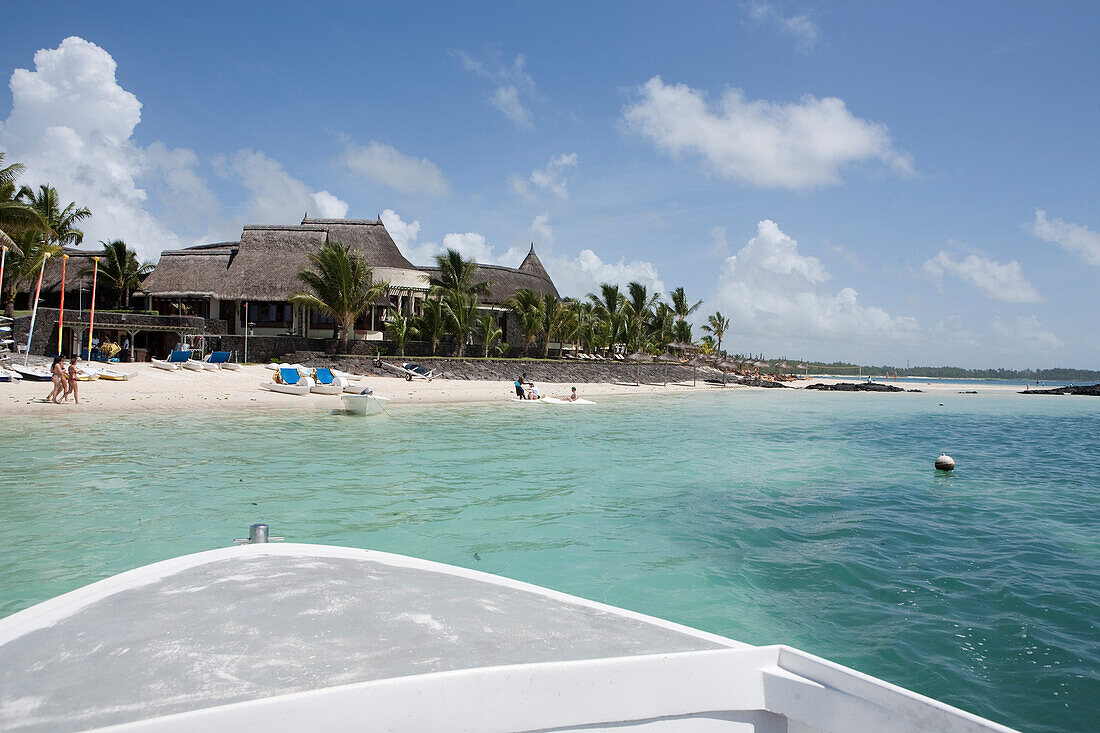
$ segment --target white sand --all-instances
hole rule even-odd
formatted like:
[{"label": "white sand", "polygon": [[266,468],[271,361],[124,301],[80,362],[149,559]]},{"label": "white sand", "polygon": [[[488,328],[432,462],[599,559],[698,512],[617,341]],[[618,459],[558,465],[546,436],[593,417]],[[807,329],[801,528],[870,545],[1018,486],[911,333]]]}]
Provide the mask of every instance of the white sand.
[{"label": "white sand", "polygon": [[[259,388],[260,382],[270,382],[273,372],[263,366],[250,365],[238,372],[228,370],[195,372],[187,370],[167,371],[144,364],[112,364],[115,370],[134,375],[129,381],[96,380],[78,383],[79,405],[64,402],[60,405],[40,401],[52,391],[52,383],[23,380],[12,383],[0,383],[0,415],[51,414],[86,412],[128,412],[138,410],[250,409],[279,408],[329,410],[342,408],[339,396],[314,394],[299,396],[272,392]],[[515,396],[511,381],[475,381],[438,379],[408,382],[404,378],[369,376],[352,383],[373,388],[376,394],[390,398],[387,409],[408,404],[502,402]],[[540,391],[546,396],[567,397],[571,386],[577,386],[579,396],[591,399],[604,396],[694,392],[717,388],[700,382],[698,387],[671,384],[667,387],[646,385],[639,386],[616,384],[563,384],[539,383]]]},{"label": "white sand", "polygon": [[[80,404],[66,403],[59,405],[40,401],[52,390],[52,383],[23,380],[12,383],[0,383],[0,415],[56,414],[86,412],[129,412],[137,410],[253,409],[278,408],[329,410],[343,407],[339,397],[313,394],[302,396],[287,395],[259,389],[260,383],[270,381],[273,372],[259,365],[246,366],[242,371],[193,372],[186,370],[171,372],[155,368],[148,364],[119,364],[112,367],[135,376],[127,381],[98,380],[79,383]],[[353,383],[373,388],[377,394],[390,398],[387,409],[407,404],[433,404],[503,402],[514,396],[513,383],[505,381],[434,380],[409,382],[399,377],[370,376]],[[590,399],[613,396],[693,393],[723,388],[700,381],[696,387],[682,384],[636,386],[604,383],[576,384],[580,396]],[[892,382],[902,388],[944,393],[975,390],[981,393],[1009,393],[1022,390],[1024,385]],[[547,396],[566,397],[572,383],[539,383],[540,390]],[[800,388],[815,382],[832,383],[857,380],[851,379],[813,379],[788,382],[789,387]],[[732,386],[725,389],[759,389]]]}]

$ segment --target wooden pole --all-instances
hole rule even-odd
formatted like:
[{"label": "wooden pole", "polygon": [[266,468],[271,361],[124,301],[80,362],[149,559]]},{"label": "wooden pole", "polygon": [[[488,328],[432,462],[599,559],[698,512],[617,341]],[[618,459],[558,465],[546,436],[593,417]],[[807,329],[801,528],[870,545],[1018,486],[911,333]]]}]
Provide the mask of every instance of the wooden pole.
[{"label": "wooden pole", "polygon": [[88,349],[89,361],[92,357],[92,344],[94,324],[95,302],[96,287],[99,257],[94,257],[93,284],[91,294],[91,303],[88,342]]},{"label": "wooden pole", "polygon": [[50,256],[50,252],[44,254],[36,289],[32,313],[32,317],[28,334],[28,338],[24,364],[25,367],[28,366],[30,351],[37,311],[42,279],[46,262]]},{"label": "wooden pole", "polygon": [[58,343],[57,354],[62,355],[63,337],[64,303],[65,297],[66,275],[66,264],[69,257],[67,254],[62,254],[61,294],[60,299],[58,327],[59,334],[58,337]]}]

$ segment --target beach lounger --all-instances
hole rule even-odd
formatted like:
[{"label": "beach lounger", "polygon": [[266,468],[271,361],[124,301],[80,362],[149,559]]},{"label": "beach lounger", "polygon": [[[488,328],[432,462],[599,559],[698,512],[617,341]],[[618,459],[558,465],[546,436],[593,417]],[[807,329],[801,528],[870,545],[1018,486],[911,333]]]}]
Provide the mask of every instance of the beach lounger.
[{"label": "beach lounger", "polygon": [[297,369],[292,367],[283,367],[273,376],[273,381],[260,384],[260,388],[285,394],[300,395],[306,395],[314,385],[313,379],[300,375]]},{"label": "beach lounger", "polygon": [[177,371],[184,364],[190,360],[191,352],[183,349],[178,351],[172,351],[167,360],[151,359],[152,366],[169,371]]},{"label": "beach lounger", "polygon": [[205,368],[210,370],[223,369],[235,370],[238,371],[242,369],[242,365],[236,363],[230,362],[231,352],[225,351],[215,351],[208,355],[204,361]]},{"label": "beach lounger", "polygon": [[314,371],[313,377],[315,382],[310,388],[310,392],[317,394],[325,394],[334,395],[341,394],[345,387],[349,385],[348,380],[342,377],[335,377],[329,368],[319,368]]}]

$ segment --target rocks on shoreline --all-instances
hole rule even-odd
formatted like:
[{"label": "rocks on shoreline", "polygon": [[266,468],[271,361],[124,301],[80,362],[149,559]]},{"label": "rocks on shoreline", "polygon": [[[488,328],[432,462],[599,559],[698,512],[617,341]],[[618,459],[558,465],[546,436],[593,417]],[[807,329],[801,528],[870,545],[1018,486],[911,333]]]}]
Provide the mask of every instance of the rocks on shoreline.
[{"label": "rocks on shoreline", "polygon": [[915,392],[919,393],[923,390],[915,389],[906,390],[897,386],[873,382],[862,382],[858,383],[842,383],[830,384],[817,383],[809,385],[804,388],[808,390],[829,391],[858,392]]},{"label": "rocks on shoreline", "polygon": [[1071,395],[1100,396],[1100,384],[1078,386],[1074,385],[1044,389],[1029,389],[1019,392],[1019,394],[1036,394],[1059,395]]}]

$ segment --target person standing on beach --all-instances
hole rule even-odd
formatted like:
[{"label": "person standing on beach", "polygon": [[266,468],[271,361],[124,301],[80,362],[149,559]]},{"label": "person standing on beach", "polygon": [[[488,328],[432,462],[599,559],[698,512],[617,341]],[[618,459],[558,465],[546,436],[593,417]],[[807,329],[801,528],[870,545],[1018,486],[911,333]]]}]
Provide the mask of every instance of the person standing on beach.
[{"label": "person standing on beach", "polygon": [[54,358],[50,368],[51,380],[53,384],[53,389],[46,400],[56,403],[60,403],[58,398],[65,392],[67,386],[63,366],[63,356],[59,355]]},{"label": "person standing on beach", "polygon": [[78,392],[77,391],[79,373],[77,368],[78,356],[71,357],[69,366],[67,372],[67,388],[64,395],[63,401],[67,401],[69,394],[72,394],[75,404],[79,404]]},{"label": "person standing on beach", "polygon": [[523,386],[522,378],[516,378],[514,381],[514,386],[516,394],[519,399],[524,399],[525,397]]}]

